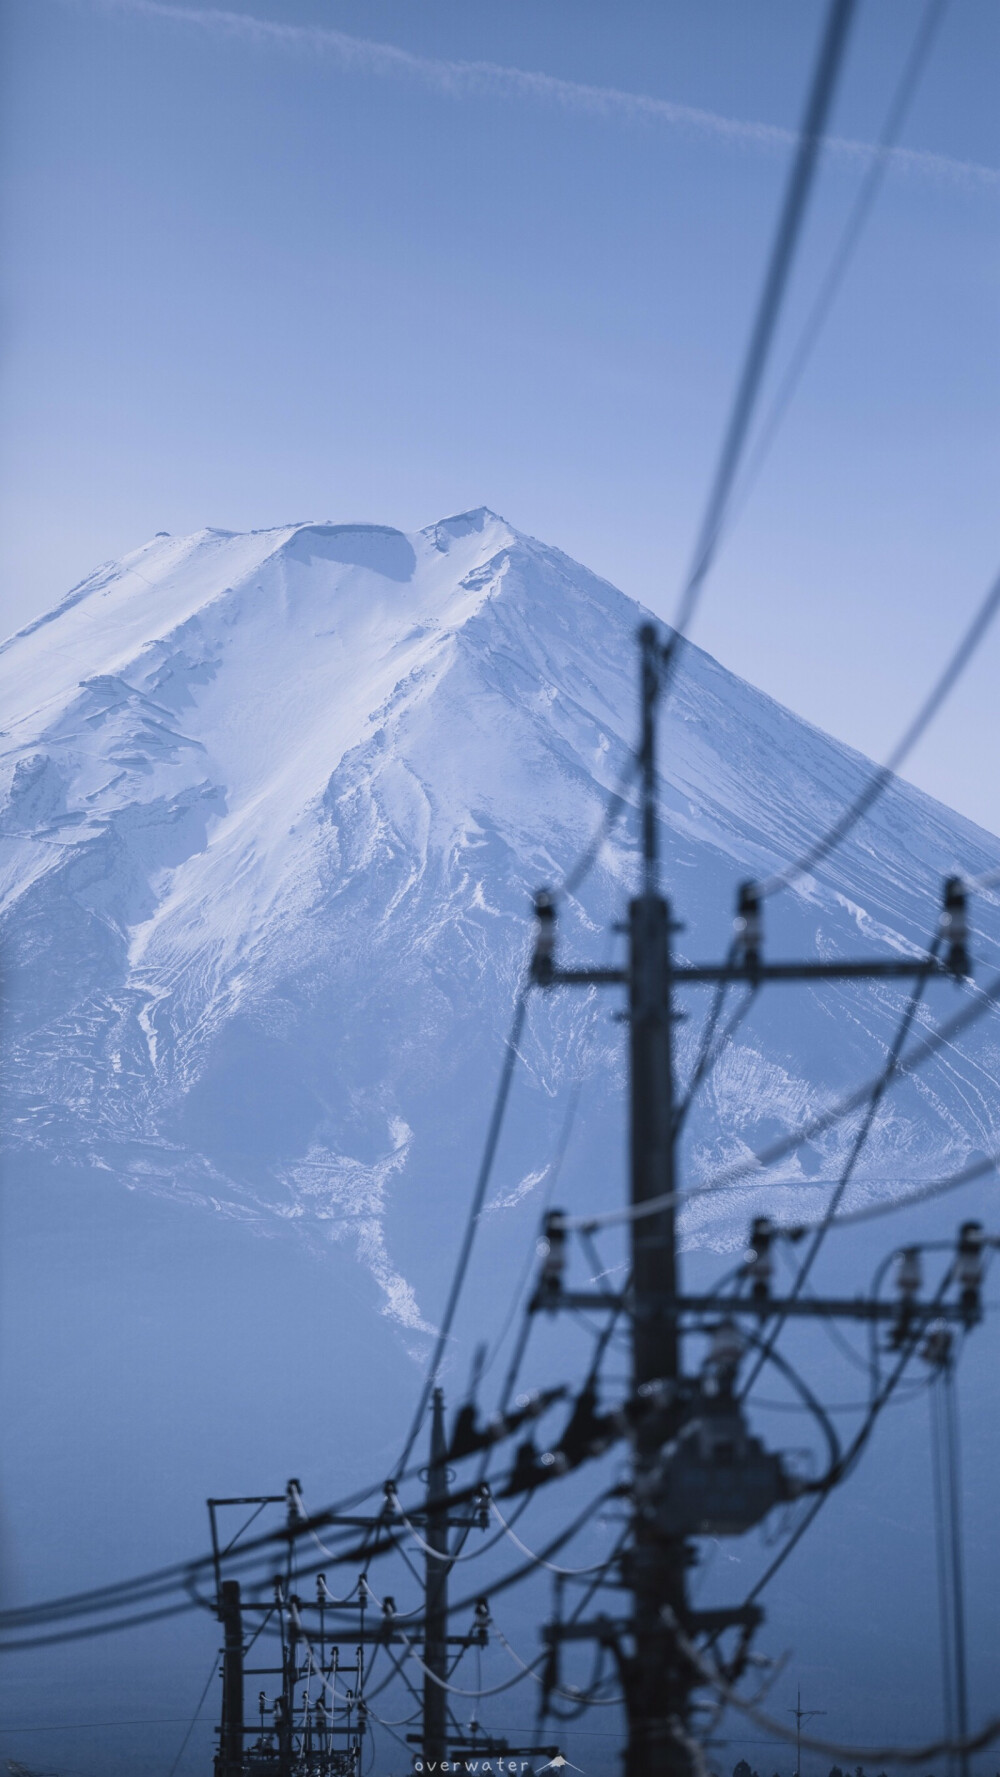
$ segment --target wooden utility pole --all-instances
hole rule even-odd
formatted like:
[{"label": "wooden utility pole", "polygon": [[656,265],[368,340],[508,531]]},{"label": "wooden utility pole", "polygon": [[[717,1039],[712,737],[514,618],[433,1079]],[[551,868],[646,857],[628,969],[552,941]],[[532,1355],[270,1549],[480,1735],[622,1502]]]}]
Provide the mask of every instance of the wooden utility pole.
[{"label": "wooden utility pole", "polygon": [[[629,905],[627,967],[561,967],[555,959],[555,899],[544,889],[536,898],[538,933],[531,977],[538,987],[617,986],[627,988],[630,1035],[630,1188],[631,1282],[623,1294],[563,1289],[565,1240],[561,1211],[546,1215],[545,1245],[560,1255],[531,1309],[622,1309],[629,1319],[632,1347],[633,1512],[630,1545],[621,1562],[622,1579],[633,1598],[632,1614],[615,1638],[628,1724],[625,1777],[690,1777],[697,1766],[691,1724],[693,1693],[705,1682],[691,1651],[699,1631],[716,1637],[729,1626],[751,1632],[762,1616],[755,1603],[708,1611],[691,1608],[685,1578],[698,1534],[742,1534],[791,1492],[779,1458],[769,1456],[749,1437],[733,1387],[739,1351],[706,1394],[703,1377],[684,1372],[682,1337],[685,1315],[704,1330],[705,1316],[732,1317],[732,1297],[685,1296],[680,1288],[676,1233],[677,1172],[672,1047],[677,988],[738,983],[754,989],[766,982],[962,978],[968,971],[963,890],[955,878],[944,885],[948,938],[942,958],[936,945],[924,956],[770,963],[761,956],[760,901],[753,883],[742,885],[734,942],[722,963],[691,965],[673,960],[671,908],[660,891],[656,759],[656,714],[666,651],[652,623],[639,631],[641,657],[639,770],[642,891]],[[795,1290],[781,1302],[771,1298],[769,1276],[749,1298],[755,1315],[773,1320],[767,1351],[787,1318],[813,1314],[892,1318],[895,1306],[812,1299]],[[607,1637],[607,1619],[549,1626],[551,1640]],[[726,1474],[721,1476],[710,1429],[725,1409]],[[763,1220],[754,1226],[763,1261],[770,1235]]]},{"label": "wooden utility pole", "polygon": [[219,1753],[219,1777],[237,1777],[243,1768],[244,1716],[244,1650],[240,1582],[227,1579],[221,1583],[219,1590],[220,1607],[219,1611],[224,1633],[222,1714]]},{"label": "wooden utility pole", "polygon": [[797,1686],[797,1702],[795,1708],[788,1711],[794,1716],[796,1723],[796,1768],[794,1777],[801,1777],[801,1729],[803,1721],[807,1721],[819,1716],[824,1715],[828,1712],[821,1710],[803,1710],[801,1704],[801,1691]]},{"label": "wooden utility pole", "polygon": [[448,1479],[443,1393],[439,1387],[433,1391],[429,1466],[427,1472],[425,1537],[427,1545],[425,1557],[425,1615],[423,1707],[423,1760],[440,1763],[448,1758],[447,1731],[447,1694],[443,1687],[447,1678],[448,1596],[448,1543],[449,1521],[447,1505]]},{"label": "wooden utility pole", "polygon": [[[655,720],[660,677],[660,645],[652,625],[640,630],[640,824],[643,859],[642,893],[629,906],[630,1166],[632,1206],[673,1195],[674,1186],[671,937],[671,911],[659,890]],[[669,1777],[690,1771],[690,1758],[678,1729],[686,1725],[691,1679],[675,1638],[664,1622],[664,1606],[684,1621],[686,1546],[684,1538],[666,1539],[650,1529],[642,1513],[637,1512],[627,1572],[634,1598],[633,1653],[624,1668],[628,1721],[627,1777]],[[655,1386],[675,1396],[681,1361],[675,1303],[677,1292],[676,1218],[673,1204],[631,1221],[633,1295],[632,1338],[633,1389],[637,1397]],[[663,1428],[654,1421],[653,1436],[636,1442],[636,1478],[638,1490],[657,1461]]]}]

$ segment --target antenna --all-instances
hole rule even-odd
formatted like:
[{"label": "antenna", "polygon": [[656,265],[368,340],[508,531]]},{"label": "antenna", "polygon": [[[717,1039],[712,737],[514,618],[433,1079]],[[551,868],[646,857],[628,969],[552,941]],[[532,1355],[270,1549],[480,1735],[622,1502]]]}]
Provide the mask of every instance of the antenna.
[{"label": "antenna", "polygon": [[796,1724],[796,1766],[794,1777],[801,1777],[801,1734],[802,1724],[816,1717],[826,1715],[826,1710],[809,1709],[804,1710],[801,1705],[801,1687],[797,1687],[797,1700],[795,1708],[787,1711],[794,1716]]}]

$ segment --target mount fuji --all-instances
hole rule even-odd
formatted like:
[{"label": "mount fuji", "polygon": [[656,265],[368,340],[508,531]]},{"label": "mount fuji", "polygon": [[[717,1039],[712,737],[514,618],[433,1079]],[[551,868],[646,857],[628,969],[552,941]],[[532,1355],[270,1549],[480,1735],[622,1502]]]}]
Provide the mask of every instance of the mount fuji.
[{"label": "mount fuji", "polygon": [[[561,882],[595,830],[634,741],[638,605],[584,568],[481,509],[407,535],[387,527],[303,523],[242,535],[163,536],[88,576],[57,608],[0,647],[0,916],[5,1000],[0,1345],[6,1431],[0,1473],[0,1577],[6,1597],[24,1603],[184,1558],[205,1547],[204,1495],[277,1494],[293,1472],[317,1505],[392,1471],[454,1262],[531,933],[531,892]],[[687,645],[661,719],[662,868],[685,960],[716,959],[728,946],[737,882],[782,868],[851,803],[872,767]],[[853,1737],[938,1731],[924,1415],[888,1415],[862,1485],[840,1489],[769,1597],[768,1646],[793,1646]],[[530,995],[507,1118],[442,1379],[453,1404],[472,1346],[512,1330],[545,1201],[589,1213],[623,1202],[625,1043],[618,996],[582,990]],[[81,1772],[167,1772],[217,1652],[217,1625],[203,1611],[57,1650],[7,1657],[0,1672],[8,1753],[36,1764],[50,1730]],[[820,984],[762,991],[696,1099],[683,1131],[682,1182],[695,1185],[792,1129],[880,1068],[909,990],[903,984]],[[1000,842],[897,779],[819,870],[766,903],[768,957],[913,954],[936,929],[944,875],[995,868]],[[847,1202],[889,1197],[998,1146],[1000,1042],[986,1017],[883,1099]],[[685,1276],[716,1277],[719,1251],[742,1247],[753,1213],[816,1214],[858,1125],[848,1119],[733,1190],[693,1198],[682,1220]],[[996,1692],[995,1416],[975,1410],[965,1418],[974,1695]],[[621,956],[615,926],[639,880],[634,811],[627,807],[585,882],[559,909],[560,958],[607,964]],[[905,1225],[936,1239],[971,1211],[994,1221],[992,1181],[961,1198],[843,1233],[823,1253],[840,1293],[857,1289]],[[577,1374],[584,1328],[560,1319],[534,1332],[522,1378],[530,1387]],[[979,974],[1000,965],[1000,901],[981,895],[972,903],[972,951]],[[963,1362],[963,1386],[978,1407],[993,1390],[994,1334],[987,1322]],[[677,1077],[689,1078],[709,998],[690,988],[677,1029]],[[813,1384],[834,1403],[852,1388],[818,1330],[807,1350]],[[705,1596],[728,1600],[759,1563],[739,1542],[712,1571]],[[568,1750],[595,1777],[617,1768],[613,1723]],[[930,1029],[967,1001],[968,986],[930,983],[916,1022]],[[788,1416],[765,1398],[754,1413],[771,1448],[789,1444]],[[213,1711],[207,1705],[184,1754],[209,1768]],[[545,1605],[506,1623],[528,1648]],[[609,1273],[624,1259],[614,1232],[599,1243]]]},{"label": "mount fuji", "polygon": [[[531,889],[560,879],[593,829],[632,740],[637,604],[570,559],[479,509],[409,534],[377,525],[296,524],[242,535],[212,530],[153,542],[97,570],[0,650],[0,704],[3,708],[2,927],[7,977],[5,1139],[9,1148],[75,1172],[81,1193],[95,1168],[140,1191],[180,1196],[267,1233],[291,1223],[314,1246],[346,1245],[371,1277],[370,1302],[419,1346],[433,1319],[437,1273],[463,1204],[526,944]],[[661,749],[666,876],[688,957],[715,954],[725,942],[737,879],[769,872],[795,856],[855,795],[869,764],[689,647],[663,722]],[[903,996],[899,989],[861,985],[763,995],[703,1094],[686,1139],[690,1182],[783,1132],[880,1064]],[[933,931],[944,873],[996,865],[1000,843],[899,780],[824,867],[774,903],[771,953],[912,952]],[[521,1097],[486,1218],[492,1229],[533,1215],[566,1091],[585,1080],[570,1200],[594,1207],[618,1200],[622,1047],[607,1001],[535,998],[524,1046]],[[947,1172],[998,1141],[1000,1046],[986,1023],[882,1105],[855,1189],[867,1195]],[[636,845],[627,817],[563,919],[562,952],[596,959],[636,880]],[[847,1137],[840,1127],[790,1158],[777,1176],[793,1201],[808,1204],[835,1169]],[[690,1210],[686,1239],[718,1248],[741,1238],[754,1191]],[[996,963],[998,925],[990,905],[974,944],[980,964]],[[705,1007],[693,997],[678,1046],[682,1074]],[[955,1004],[955,988],[935,988],[920,1016],[930,1024]]]}]

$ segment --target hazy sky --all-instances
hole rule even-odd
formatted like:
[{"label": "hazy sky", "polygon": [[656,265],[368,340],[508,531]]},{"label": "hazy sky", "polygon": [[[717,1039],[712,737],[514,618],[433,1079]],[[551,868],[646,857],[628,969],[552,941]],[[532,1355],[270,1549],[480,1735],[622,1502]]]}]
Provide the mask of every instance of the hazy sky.
[{"label": "hazy sky", "polygon": [[[100,560],[128,551],[159,529],[248,528],[305,518],[390,522],[408,529],[482,502],[593,567],[665,616],[673,609],[747,333],[823,11],[801,0],[240,0],[238,12],[138,0],[3,0],[2,581],[9,629],[50,605]],[[952,0],[903,134],[900,154],[771,459],[709,585],[693,636],[716,656],[832,732],[877,755],[891,746],[999,566],[997,337],[1000,11],[994,0]],[[923,8],[914,0],[864,0],[777,357],[780,371],[851,202]],[[994,688],[1000,666],[999,627],[911,766],[914,780],[1000,831]]]}]

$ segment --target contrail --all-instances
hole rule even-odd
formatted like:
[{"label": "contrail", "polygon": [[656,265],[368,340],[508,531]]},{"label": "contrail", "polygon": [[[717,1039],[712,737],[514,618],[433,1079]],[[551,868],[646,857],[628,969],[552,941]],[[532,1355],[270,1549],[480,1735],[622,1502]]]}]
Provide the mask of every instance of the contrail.
[{"label": "contrail", "polygon": [[[764,151],[785,151],[796,145],[796,131],[780,126],[739,119],[640,93],[566,80],[544,73],[483,61],[460,61],[420,55],[393,45],[359,37],[327,27],[285,23],[256,17],[235,10],[169,4],[166,0],[93,0],[106,9],[168,21],[256,45],[321,54],[345,72],[406,79],[452,97],[485,96],[521,98],[604,119],[660,125],[692,135]],[[1000,188],[1000,169],[929,151],[895,147],[889,157],[896,170],[972,190]],[[830,136],[824,145],[828,154],[843,160],[868,160],[875,149],[869,142]]]}]

